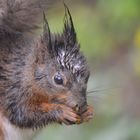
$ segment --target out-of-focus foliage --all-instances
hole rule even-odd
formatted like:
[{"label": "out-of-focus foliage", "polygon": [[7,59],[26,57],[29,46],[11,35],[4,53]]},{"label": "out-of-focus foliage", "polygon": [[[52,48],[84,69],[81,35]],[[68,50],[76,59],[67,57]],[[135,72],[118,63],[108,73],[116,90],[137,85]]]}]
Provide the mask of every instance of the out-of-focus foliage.
[{"label": "out-of-focus foliage", "polygon": [[[109,1],[101,0],[68,0],[70,1],[65,1],[69,7],[73,16],[75,27],[77,31],[77,36],[79,41],[81,45],[81,49],[87,57],[90,65],[91,71],[91,77],[89,83],[88,90],[92,90],[96,91],[88,95],[88,99],[90,103],[94,106],[95,114],[95,118],[89,123],[84,124],[77,126],[58,126],[60,125],[49,126],[43,131],[39,137],[36,137],[37,140],[44,140],[48,139],[53,140],[86,140],[140,140],[140,93],[140,0],[107,0]],[[63,26],[64,9],[62,1],[57,1],[56,5],[51,8],[53,9],[49,11],[48,16],[49,23],[53,32],[62,32]]]}]

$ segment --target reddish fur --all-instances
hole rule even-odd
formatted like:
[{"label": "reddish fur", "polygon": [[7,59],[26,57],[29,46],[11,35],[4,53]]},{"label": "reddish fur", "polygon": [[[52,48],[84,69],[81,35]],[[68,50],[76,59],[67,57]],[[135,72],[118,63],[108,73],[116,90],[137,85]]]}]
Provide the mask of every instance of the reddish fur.
[{"label": "reddish fur", "polygon": [[[85,58],[80,51],[79,43],[77,42],[76,33],[73,25],[72,18],[68,9],[66,6],[66,12],[63,35],[55,34],[50,33],[47,21],[44,16],[45,23],[44,32],[40,37],[29,36],[25,33],[30,33],[37,28],[37,24],[43,12],[42,8],[46,8],[46,4],[41,8],[40,4],[45,2],[45,0],[0,0],[0,7],[3,13],[0,17],[0,107],[4,110],[4,114],[0,109],[0,112],[8,123],[2,126],[0,122],[0,139],[3,140],[4,135],[3,130],[5,129],[5,125],[10,125],[13,130],[15,127],[22,130],[27,129],[41,128],[49,123],[55,122],[58,123],[64,123],[68,125],[82,123],[91,119],[93,114],[92,107],[89,107],[86,100],[86,91],[89,74],[89,70]],[[57,82],[56,83],[54,78],[58,73],[61,75],[63,82],[60,86]],[[0,118],[1,123],[4,118]]]},{"label": "reddish fur", "polygon": [[4,136],[2,128],[3,126],[0,125],[0,140],[3,140],[4,138]]},{"label": "reddish fur", "polygon": [[4,133],[3,124],[2,126],[3,119],[0,113],[0,140],[4,140]]}]

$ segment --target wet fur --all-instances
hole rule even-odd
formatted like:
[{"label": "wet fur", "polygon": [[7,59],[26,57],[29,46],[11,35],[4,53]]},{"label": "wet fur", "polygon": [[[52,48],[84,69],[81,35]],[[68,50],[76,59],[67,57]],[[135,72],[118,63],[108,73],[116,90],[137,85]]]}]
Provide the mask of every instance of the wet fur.
[{"label": "wet fur", "polygon": [[[11,126],[17,127],[21,129],[35,129],[41,128],[52,122],[71,124],[81,123],[88,120],[92,117],[92,110],[87,108],[86,95],[86,89],[89,76],[89,71],[85,57],[81,54],[79,45],[77,41],[76,35],[70,13],[66,6],[66,12],[63,34],[51,34],[48,23],[44,14],[44,32],[39,36],[30,36],[36,28],[37,29],[39,23],[43,17],[44,9],[47,8],[46,1],[40,0],[0,0],[0,107],[0,113],[7,119]],[[64,75],[65,79],[65,87],[57,86],[52,79],[54,75],[58,71]],[[6,128],[3,129],[2,122],[4,120],[1,116],[0,123],[0,140],[7,140],[4,132]],[[80,109],[76,112],[74,108],[77,104]]]}]

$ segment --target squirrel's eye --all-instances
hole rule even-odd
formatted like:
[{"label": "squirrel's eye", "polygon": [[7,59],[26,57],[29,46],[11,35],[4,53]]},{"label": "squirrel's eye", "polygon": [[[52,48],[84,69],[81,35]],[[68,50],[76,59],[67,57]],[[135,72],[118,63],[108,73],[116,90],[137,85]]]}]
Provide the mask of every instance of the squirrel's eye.
[{"label": "squirrel's eye", "polygon": [[61,75],[59,74],[58,74],[54,76],[54,80],[56,84],[61,85],[63,85],[63,79]]}]

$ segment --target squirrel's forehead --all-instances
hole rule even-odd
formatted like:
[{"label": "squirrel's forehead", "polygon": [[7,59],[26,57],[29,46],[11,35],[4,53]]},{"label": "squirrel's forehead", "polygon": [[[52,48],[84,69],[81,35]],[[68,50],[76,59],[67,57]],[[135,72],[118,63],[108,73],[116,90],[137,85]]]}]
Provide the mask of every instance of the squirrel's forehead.
[{"label": "squirrel's forehead", "polygon": [[88,69],[87,64],[84,58],[81,57],[81,59],[75,58],[70,57],[66,59],[66,58],[61,57],[60,59],[58,56],[57,61],[59,63],[60,67],[61,67],[68,70],[69,71],[73,74],[78,74],[86,72],[85,73],[89,70]]}]

